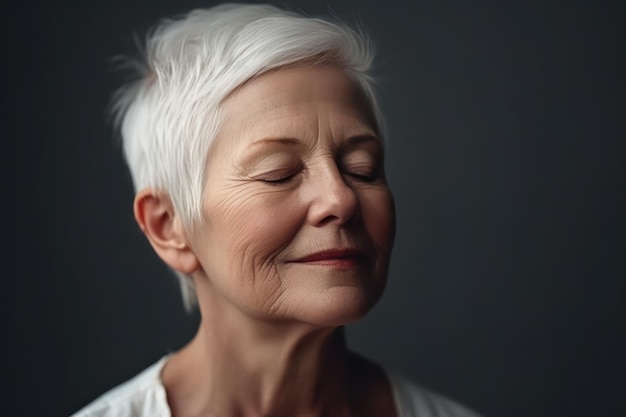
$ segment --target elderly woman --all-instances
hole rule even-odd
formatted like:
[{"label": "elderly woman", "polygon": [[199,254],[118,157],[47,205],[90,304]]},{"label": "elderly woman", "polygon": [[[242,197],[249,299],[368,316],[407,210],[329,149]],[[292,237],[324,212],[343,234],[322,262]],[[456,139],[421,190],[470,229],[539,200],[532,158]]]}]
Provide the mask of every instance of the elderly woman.
[{"label": "elderly woman", "polygon": [[371,52],[362,36],[345,26],[260,5],[225,5],[206,10],[197,10],[180,19],[166,21],[153,32],[147,43],[145,71],[141,79],[122,90],[115,103],[126,156],[137,192],[133,207],[137,222],[159,257],[179,275],[186,306],[198,306],[202,319],[196,336],[189,344],[79,411],[76,416],[158,417],[163,416],[360,416],[437,417],[475,415],[461,406],[417,386],[347,350],[342,326],[362,318],[383,294],[394,236],[394,202],[383,172],[383,121],[373,93],[370,75]]}]

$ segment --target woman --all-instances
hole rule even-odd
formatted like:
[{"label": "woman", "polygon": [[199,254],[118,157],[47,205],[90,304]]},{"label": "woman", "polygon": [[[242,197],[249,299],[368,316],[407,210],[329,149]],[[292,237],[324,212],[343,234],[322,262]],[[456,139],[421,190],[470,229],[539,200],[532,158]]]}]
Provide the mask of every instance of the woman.
[{"label": "woman", "polygon": [[385,179],[383,160],[383,125],[368,74],[372,59],[366,40],[347,27],[259,5],[224,5],[163,23],[148,40],[143,78],[121,91],[116,106],[126,156],[137,192],[133,208],[137,222],[160,258],[179,275],[186,306],[198,306],[202,318],[196,337],[185,347],[78,412],[77,416],[419,416],[470,416],[474,414],[448,400],[419,388],[346,350],[342,326],[362,318],[382,296],[395,232],[393,199]]}]

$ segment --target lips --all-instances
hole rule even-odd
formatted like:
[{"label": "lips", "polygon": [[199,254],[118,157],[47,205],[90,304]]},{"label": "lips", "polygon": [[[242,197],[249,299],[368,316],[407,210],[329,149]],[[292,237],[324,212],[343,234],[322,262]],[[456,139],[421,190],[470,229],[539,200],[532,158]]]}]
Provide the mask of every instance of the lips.
[{"label": "lips", "polygon": [[298,259],[292,262],[298,263],[330,266],[345,267],[354,266],[365,262],[368,260],[368,256],[366,252],[356,249],[333,249],[310,254]]}]

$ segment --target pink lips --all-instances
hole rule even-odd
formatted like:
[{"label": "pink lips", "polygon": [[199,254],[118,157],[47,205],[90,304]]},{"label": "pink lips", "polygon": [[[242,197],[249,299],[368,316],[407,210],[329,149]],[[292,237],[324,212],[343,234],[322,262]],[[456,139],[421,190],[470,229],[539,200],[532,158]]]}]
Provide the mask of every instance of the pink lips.
[{"label": "pink lips", "polygon": [[295,263],[332,267],[343,269],[352,268],[367,261],[368,257],[365,252],[355,249],[335,249],[331,250],[323,251],[311,254],[293,261]]}]

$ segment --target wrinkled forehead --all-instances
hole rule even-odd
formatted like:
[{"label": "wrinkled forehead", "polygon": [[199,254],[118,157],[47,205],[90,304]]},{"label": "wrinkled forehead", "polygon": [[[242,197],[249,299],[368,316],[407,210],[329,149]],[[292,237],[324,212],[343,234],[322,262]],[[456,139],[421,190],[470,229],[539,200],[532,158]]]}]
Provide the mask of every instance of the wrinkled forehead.
[{"label": "wrinkled forehead", "polygon": [[367,134],[376,136],[378,132],[370,103],[356,82],[348,76],[344,70],[336,66],[328,65],[287,67],[271,71],[253,79],[242,85],[225,99],[222,106],[223,119],[220,137],[228,137],[238,139],[266,134],[275,135],[298,135],[321,134],[320,129],[334,129],[332,133],[340,139],[345,135]]}]

